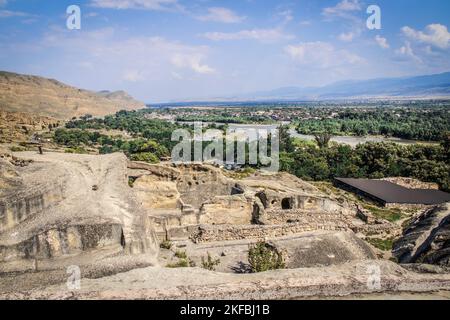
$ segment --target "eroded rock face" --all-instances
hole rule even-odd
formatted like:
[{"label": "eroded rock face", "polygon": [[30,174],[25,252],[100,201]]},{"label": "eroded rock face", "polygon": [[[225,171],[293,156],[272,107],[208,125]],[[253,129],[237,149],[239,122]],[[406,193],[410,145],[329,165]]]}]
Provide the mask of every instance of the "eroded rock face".
[{"label": "eroded rock face", "polygon": [[17,153],[15,156],[34,160],[32,164],[23,168],[16,168],[16,172],[22,182],[18,185],[7,187],[7,193],[0,194],[0,269],[8,271],[30,270],[30,261],[41,261],[49,259],[63,259],[71,257],[71,263],[89,263],[93,261],[83,261],[84,253],[102,250],[111,254],[146,254],[156,256],[158,248],[156,239],[152,226],[143,209],[136,200],[132,189],[128,186],[127,159],[123,154],[100,156],[47,153],[40,155],[33,152]]},{"label": "eroded rock face", "polygon": [[7,193],[9,189],[17,188],[21,183],[20,177],[19,176],[13,165],[8,161],[6,159],[0,158],[0,196],[1,196]]},{"label": "eroded rock face", "polygon": [[[273,226],[263,230],[277,236],[315,230],[352,230],[356,227],[352,223],[356,216],[357,208],[346,203],[340,203],[324,194],[307,182],[287,173],[267,174],[258,173],[242,180],[234,180],[225,176],[220,169],[209,165],[153,165],[137,162],[129,162],[129,175],[135,179],[133,188],[142,206],[147,209],[148,218],[155,226],[158,237],[161,241],[165,239],[176,240],[196,238],[199,230],[204,230],[204,225],[217,226],[225,226],[225,229],[219,228],[218,235],[206,238],[221,241],[233,240],[250,235],[248,230],[253,230],[250,237],[259,237],[252,233],[262,225]],[[231,233],[221,231],[231,229]]]},{"label": "eroded rock face", "polygon": [[404,231],[403,236],[394,244],[393,253],[400,263],[422,263],[446,266],[450,266],[450,204],[449,203],[427,210],[413,221],[409,225]]},{"label": "eroded rock face", "polygon": [[137,179],[134,183],[133,187],[137,196],[141,201],[143,207],[147,209],[176,209],[180,208],[181,202],[181,196],[177,188],[176,182],[170,181],[161,181],[155,180],[153,176],[146,175]]},{"label": "eroded rock face", "polygon": [[3,110],[14,112],[18,111],[31,113],[35,115],[51,116],[60,119],[69,119],[74,116],[81,116],[87,114],[91,114],[95,116],[102,116],[114,113],[121,110],[137,110],[145,107],[144,103],[134,100],[130,96],[123,92],[106,92],[98,93],[80,89],[73,87],[52,79],[35,76],[19,74],[0,71],[0,104]]},{"label": "eroded rock face", "polygon": [[179,167],[181,174],[177,182],[177,187],[180,193],[183,203],[188,204],[197,209],[201,207],[205,201],[209,201],[212,197],[220,195],[232,195],[232,190],[235,184],[232,180],[225,177],[220,170],[211,166],[201,165],[188,165]]},{"label": "eroded rock face", "polygon": [[247,198],[243,195],[234,195],[230,196],[217,196],[213,199],[203,204],[200,211],[200,222],[203,224],[227,224],[240,225],[251,224],[253,220],[253,209],[254,205],[252,199]]},{"label": "eroded rock face", "polygon": [[0,246],[0,261],[9,262],[20,260],[38,260],[59,258],[68,255],[81,254],[83,251],[113,247],[119,248],[123,241],[123,233],[121,224],[100,224],[96,225],[73,225],[69,227],[61,227],[47,230],[29,239],[13,245],[7,246]]}]

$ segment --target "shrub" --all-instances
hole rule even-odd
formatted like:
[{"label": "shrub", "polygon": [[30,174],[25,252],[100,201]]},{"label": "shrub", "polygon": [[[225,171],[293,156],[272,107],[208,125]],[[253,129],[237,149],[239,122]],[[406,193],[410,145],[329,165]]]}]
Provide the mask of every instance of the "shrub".
[{"label": "shrub", "polygon": [[[185,251],[178,251],[178,249],[175,253],[175,258],[176,256],[179,260],[179,261],[175,263],[169,264],[165,267],[172,268],[179,268],[194,267],[196,266],[195,262],[190,259],[187,255]],[[170,243],[170,248],[173,245],[168,241],[164,241],[161,245],[165,244],[167,247]]]},{"label": "shrub", "polygon": [[268,243],[264,242],[259,242],[254,245],[249,247],[248,258],[252,272],[254,273],[263,272],[271,270],[284,269],[285,265],[283,257],[281,253],[272,245]]},{"label": "shrub", "polygon": [[134,186],[134,182],[138,179],[134,177],[129,177],[128,180],[128,184],[130,188],[133,188]]},{"label": "shrub", "polygon": [[11,152],[18,152],[27,151],[27,148],[26,147],[16,146],[11,146],[10,149]]},{"label": "shrub", "polygon": [[173,245],[171,241],[166,240],[164,241],[160,244],[160,248],[169,250],[171,249]]},{"label": "shrub", "polygon": [[375,247],[383,251],[391,251],[393,247],[393,244],[394,240],[392,239],[382,239],[372,238],[368,238],[367,241]]},{"label": "shrub", "polygon": [[202,259],[202,267],[207,270],[211,271],[215,271],[215,267],[219,265],[220,263],[220,259],[216,259],[214,260],[211,256],[209,252],[208,252],[206,260],[203,256]]},{"label": "shrub", "polygon": [[187,255],[185,251],[176,251],[175,254],[176,257],[180,259],[187,259]]},{"label": "shrub", "polygon": [[141,153],[131,154],[130,159],[133,161],[140,161],[155,164],[155,163],[159,163],[159,159],[158,158],[155,154],[148,152],[143,152]]},{"label": "shrub", "polygon": [[88,152],[82,147],[75,147],[71,148],[67,148],[65,151],[65,153],[76,154],[87,154]]},{"label": "shrub", "polygon": [[172,264],[169,264],[165,267],[170,268],[185,268],[189,267],[189,261],[185,259],[181,259],[177,262]]}]

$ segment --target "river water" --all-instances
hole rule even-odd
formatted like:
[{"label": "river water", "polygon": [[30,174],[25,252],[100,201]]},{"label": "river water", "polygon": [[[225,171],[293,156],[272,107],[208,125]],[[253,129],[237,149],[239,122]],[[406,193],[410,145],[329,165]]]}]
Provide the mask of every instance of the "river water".
[{"label": "river water", "polygon": [[[389,142],[398,144],[402,145],[425,144],[439,144],[436,142],[425,142],[413,140],[410,140],[392,137],[376,136],[364,136],[360,137],[356,136],[333,136],[330,141],[340,144],[346,144],[352,147],[356,147],[358,144],[362,144],[370,142]],[[280,124],[272,124],[268,125],[264,124],[229,124],[228,127],[233,131],[239,129],[258,129],[267,130],[276,129]],[[299,134],[293,127],[289,131],[290,137],[301,139],[307,141],[314,141],[316,137],[309,135]],[[203,126],[214,124],[218,126],[225,125],[221,123],[203,122]],[[182,122],[180,123],[193,125],[193,122]],[[282,123],[282,125],[289,125],[289,123]]]},{"label": "river water", "polygon": [[[369,142],[390,142],[399,144],[404,145],[409,145],[421,143],[434,144],[434,142],[423,142],[392,137],[374,136],[366,136],[362,137],[352,136],[333,136],[331,141],[336,142],[340,144],[346,144],[355,147],[359,144],[363,144]],[[314,136],[309,135],[305,135],[297,133],[295,129],[291,129],[289,132],[292,138],[297,138],[308,141],[313,141],[315,140]]]}]

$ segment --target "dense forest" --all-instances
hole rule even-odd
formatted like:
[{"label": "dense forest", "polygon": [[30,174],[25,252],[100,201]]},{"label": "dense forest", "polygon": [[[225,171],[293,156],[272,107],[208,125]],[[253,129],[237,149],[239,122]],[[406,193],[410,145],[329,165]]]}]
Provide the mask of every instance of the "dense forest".
[{"label": "dense forest", "polygon": [[310,118],[305,120],[300,120],[296,130],[302,134],[313,134],[319,132],[326,132],[336,135],[355,135],[359,136],[372,135],[379,135],[396,137],[406,139],[429,141],[441,141],[446,132],[450,131],[450,108],[446,107],[438,107],[434,108],[382,108],[363,110],[348,109],[338,110],[334,110],[324,115],[321,109],[312,112]]}]

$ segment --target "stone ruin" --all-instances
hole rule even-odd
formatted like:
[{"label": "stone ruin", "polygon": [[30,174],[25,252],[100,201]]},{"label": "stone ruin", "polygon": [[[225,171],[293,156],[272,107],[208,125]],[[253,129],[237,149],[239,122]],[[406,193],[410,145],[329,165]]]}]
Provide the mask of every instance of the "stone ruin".
[{"label": "stone ruin", "polygon": [[[352,260],[377,258],[369,246],[355,236],[357,232],[369,233],[374,231],[391,232],[394,226],[387,222],[369,224],[358,218],[358,209],[353,204],[338,200],[322,193],[314,186],[286,173],[268,174],[258,173],[245,179],[237,180],[226,177],[222,170],[211,165],[165,165],[129,162],[128,171],[138,203],[146,210],[159,242],[170,241],[184,247],[192,248],[190,254],[194,255],[198,253],[201,244],[209,244],[208,248],[228,246],[231,251],[240,251],[242,245],[237,242],[243,241],[247,243],[270,239],[277,242],[281,249],[290,252],[289,256],[296,262],[295,266],[315,265],[327,259],[339,263]],[[311,233],[314,243],[328,243],[328,250],[311,252],[308,248],[310,241],[300,235]],[[328,255],[334,259],[323,258]]]},{"label": "stone ruin", "polygon": [[[199,241],[199,232],[207,227],[219,230],[223,225],[233,229],[235,234],[249,226],[259,226],[256,238],[264,238],[264,228],[291,230],[293,234],[306,231],[323,230],[351,230],[356,229],[363,224],[357,217],[357,208],[348,203],[342,203],[322,193],[315,187],[287,173],[268,175],[260,174],[240,180],[234,180],[225,176],[220,169],[213,166],[200,164],[176,166],[156,165],[138,162],[130,162],[128,167],[135,194],[141,206],[147,209],[149,218],[152,222],[159,240],[183,240],[194,237]],[[220,236],[220,241],[231,240]],[[284,235],[290,231],[283,231]]]}]

